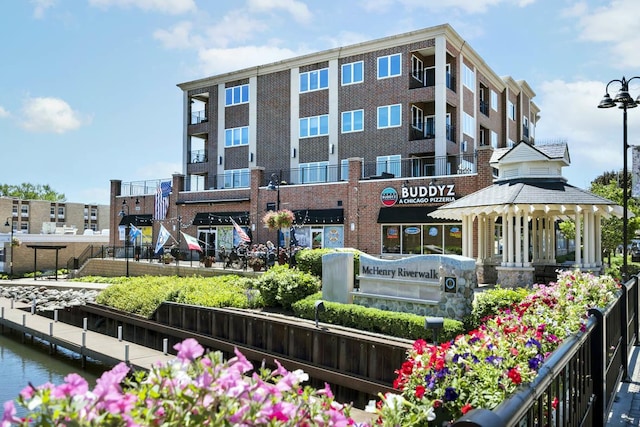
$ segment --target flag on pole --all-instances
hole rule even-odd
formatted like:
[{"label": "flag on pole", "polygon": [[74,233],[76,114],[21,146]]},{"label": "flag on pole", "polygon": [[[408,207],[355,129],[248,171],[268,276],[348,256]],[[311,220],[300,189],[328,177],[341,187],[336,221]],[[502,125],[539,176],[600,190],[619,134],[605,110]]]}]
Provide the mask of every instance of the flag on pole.
[{"label": "flag on pole", "polygon": [[135,244],[138,237],[142,235],[141,230],[136,227],[132,224],[130,224],[129,237],[132,244]]},{"label": "flag on pole", "polygon": [[171,192],[171,182],[167,181],[165,182],[161,182],[157,189],[155,197],[154,216],[156,220],[161,220],[165,219],[168,208],[169,202],[169,196]]},{"label": "flag on pole", "polygon": [[230,219],[240,239],[245,242],[251,242],[251,239],[247,234],[244,229],[238,225],[232,217],[230,217]]},{"label": "flag on pole", "polygon": [[170,234],[168,230],[161,224],[156,245],[155,248],[155,254],[158,254],[171,235]]},{"label": "flag on pole", "polygon": [[181,232],[182,235],[187,243],[188,249],[193,250],[202,251],[202,249],[199,244],[197,239],[194,237],[183,232]]}]

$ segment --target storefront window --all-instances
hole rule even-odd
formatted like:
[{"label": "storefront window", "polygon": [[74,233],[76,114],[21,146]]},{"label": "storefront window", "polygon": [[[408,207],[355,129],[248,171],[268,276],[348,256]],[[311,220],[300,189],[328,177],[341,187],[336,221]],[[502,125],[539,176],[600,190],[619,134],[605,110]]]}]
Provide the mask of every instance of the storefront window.
[{"label": "storefront window", "polygon": [[423,233],[424,237],[423,242],[423,254],[442,254],[443,238],[443,230],[442,232],[443,224],[428,224],[423,226]]},{"label": "storefront window", "polygon": [[382,227],[383,234],[382,235],[382,253],[394,253],[398,254],[401,252],[400,231],[401,225],[386,225]]},{"label": "storefront window", "polygon": [[446,253],[462,255],[462,247],[461,243],[462,235],[462,227],[458,224],[453,225],[445,225],[444,227],[445,231],[444,236],[444,245]]},{"label": "storefront window", "polygon": [[422,235],[421,227],[418,225],[403,225],[402,228],[402,253],[407,254],[422,254],[421,234]]}]

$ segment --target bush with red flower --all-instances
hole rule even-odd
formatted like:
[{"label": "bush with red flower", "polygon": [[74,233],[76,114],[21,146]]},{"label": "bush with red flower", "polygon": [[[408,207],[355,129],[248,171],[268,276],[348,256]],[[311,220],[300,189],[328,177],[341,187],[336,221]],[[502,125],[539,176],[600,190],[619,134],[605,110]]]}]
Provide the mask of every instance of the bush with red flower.
[{"label": "bush with red flower", "polygon": [[604,308],[616,300],[620,285],[610,276],[597,277],[587,273],[566,271],[560,274],[557,283],[534,286],[533,291],[518,304],[489,318],[478,328],[449,342],[431,346],[422,340],[416,341],[408,354],[408,358],[398,370],[394,386],[400,394],[383,396],[376,411],[383,425],[426,425],[436,419],[436,415],[444,413],[450,421],[475,408],[493,409],[515,391],[520,384],[532,382],[545,359],[568,337],[585,330],[588,309],[596,307]]}]

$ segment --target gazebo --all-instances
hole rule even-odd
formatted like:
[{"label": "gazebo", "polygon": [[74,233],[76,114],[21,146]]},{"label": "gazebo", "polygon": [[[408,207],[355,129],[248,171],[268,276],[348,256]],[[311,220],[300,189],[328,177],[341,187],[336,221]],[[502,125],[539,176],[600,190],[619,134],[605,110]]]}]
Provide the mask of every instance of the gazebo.
[{"label": "gazebo", "polygon": [[462,255],[476,259],[478,283],[498,283],[504,286],[522,286],[534,283],[536,270],[547,266],[556,267],[556,223],[561,220],[573,219],[576,225],[575,250],[575,261],[566,267],[598,272],[602,269],[601,228],[601,219],[611,216],[622,216],[622,207],[609,200],[568,184],[560,171],[571,163],[566,142],[535,146],[522,141],[512,147],[494,150],[490,162],[497,172],[497,177],[492,185],[441,207],[428,215],[436,218],[453,219],[462,221]]}]

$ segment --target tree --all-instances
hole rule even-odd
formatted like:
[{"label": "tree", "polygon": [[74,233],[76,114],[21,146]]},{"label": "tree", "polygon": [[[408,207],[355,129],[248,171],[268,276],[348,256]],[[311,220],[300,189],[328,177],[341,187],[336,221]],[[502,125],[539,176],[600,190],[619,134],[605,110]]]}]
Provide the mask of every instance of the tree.
[{"label": "tree", "polygon": [[0,184],[0,196],[16,198],[24,200],[44,200],[56,202],[63,202],[67,200],[63,193],[59,193],[52,189],[48,184],[43,185],[39,184],[23,183],[19,185]]}]

